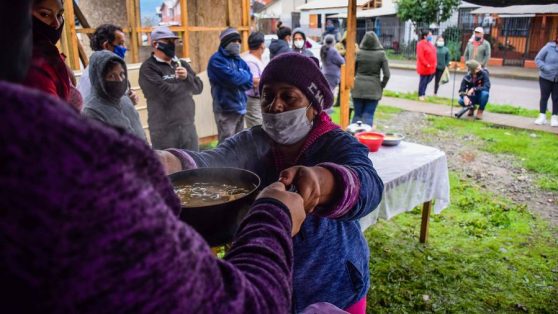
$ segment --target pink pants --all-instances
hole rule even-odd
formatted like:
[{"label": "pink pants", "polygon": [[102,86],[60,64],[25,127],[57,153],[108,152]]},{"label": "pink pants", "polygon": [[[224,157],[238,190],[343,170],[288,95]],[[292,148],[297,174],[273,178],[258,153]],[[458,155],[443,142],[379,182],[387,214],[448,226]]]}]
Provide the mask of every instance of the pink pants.
[{"label": "pink pants", "polygon": [[351,314],[366,314],[366,296],[354,304],[344,310]]}]

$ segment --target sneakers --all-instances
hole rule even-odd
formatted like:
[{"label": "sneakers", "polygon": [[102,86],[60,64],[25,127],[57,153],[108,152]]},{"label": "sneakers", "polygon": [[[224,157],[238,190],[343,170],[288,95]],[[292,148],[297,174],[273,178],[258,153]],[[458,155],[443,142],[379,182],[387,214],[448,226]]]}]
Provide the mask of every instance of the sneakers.
[{"label": "sneakers", "polygon": [[553,127],[558,127],[558,115],[552,115],[551,118],[550,125]]},{"label": "sneakers", "polygon": [[425,96],[419,96],[419,101],[425,101]]},{"label": "sneakers", "polygon": [[[546,114],[540,113],[538,118],[536,119],[534,123],[538,125],[543,125],[547,124]],[[557,116],[552,116],[555,117]],[[557,122],[558,124],[558,121]]]}]

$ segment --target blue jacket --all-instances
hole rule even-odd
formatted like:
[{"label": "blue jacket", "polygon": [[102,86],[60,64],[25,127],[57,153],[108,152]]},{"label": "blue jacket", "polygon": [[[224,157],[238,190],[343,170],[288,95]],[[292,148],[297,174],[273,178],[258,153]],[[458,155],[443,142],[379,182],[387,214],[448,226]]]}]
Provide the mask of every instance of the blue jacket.
[{"label": "blue jacket", "polygon": [[[368,156],[368,150],[353,137],[339,128],[321,136],[303,153],[297,164],[311,167],[324,162],[332,162],[349,168],[355,172],[360,182],[360,193],[357,203],[349,212],[339,219],[330,219],[309,215],[303,225],[300,232],[294,239],[294,277],[293,308],[297,313],[310,304],[318,302],[329,302],[340,308],[346,308],[364,297],[369,287],[369,251],[367,243],[361,231],[358,219],[372,212],[382,199],[383,185]],[[257,126],[243,131],[229,138],[214,149],[202,152],[188,152],[199,167],[234,167],[246,169],[255,172],[262,180],[262,187],[277,181],[280,171],[275,165],[272,150],[273,142],[261,128]]]},{"label": "blue jacket", "polygon": [[213,112],[245,114],[246,110],[247,97],[245,92],[253,87],[253,79],[249,68],[245,61],[238,56],[230,56],[221,46],[218,51],[210,58],[207,71],[210,82],[213,101]]},{"label": "blue jacket", "polygon": [[537,65],[539,69],[539,74],[541,78],[555,82],[558,82],[558,45],[554,42],[550,42],[545,45],[537,55],[535,59]]}]

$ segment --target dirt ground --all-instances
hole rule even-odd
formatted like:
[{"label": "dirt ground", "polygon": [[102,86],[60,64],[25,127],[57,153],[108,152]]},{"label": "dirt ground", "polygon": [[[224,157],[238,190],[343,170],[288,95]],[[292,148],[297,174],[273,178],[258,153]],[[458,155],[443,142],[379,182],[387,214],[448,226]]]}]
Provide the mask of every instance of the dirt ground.
[{"label": "dirt ground", "polygon": [[530,211],[538,214],[553,225],[558,227],[558,192],[544,191],[536,186],[538,175],[521,167],[516,157],[508,155],[488,153],[480,150],[480,140],[473,135],[463,138],[456,139],[455,135],[448,131],[440,131],[439,136],[433,139],[431,134],[423,134],[422,129],[428,126],[429,122],[425,114],[404,111],[387,120],[377,122],[385,129],[394,130],[405,135],[406,140],[431,146],[436,147],[446,152],[448,159],[448,166],[450,170],[458,173],[463,177],[475,181],[481,188],[485,188],[495,194],[511,199],[517,203],[526,205]]}]

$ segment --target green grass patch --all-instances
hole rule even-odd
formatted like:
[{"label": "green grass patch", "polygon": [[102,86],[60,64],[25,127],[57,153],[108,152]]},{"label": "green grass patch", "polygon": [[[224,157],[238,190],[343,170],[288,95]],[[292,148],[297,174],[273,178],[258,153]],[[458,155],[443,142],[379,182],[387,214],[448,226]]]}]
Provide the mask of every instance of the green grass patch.
[{"label": "green grass patch", "polygon": [[[375,111],[374,120],[387,120],[391,118],[395,115],[403,111],[402,110],[402,109],[397,108],[380,104]],[[330,116],[333,122],[337,124],[340,124],[340,107],[333,107],[333,112]]]},{"label": "green grass patch", "polygon": [[423,245],[418,242],[421,214],[419,209],[400,215],[389,221],[381,221],[365,232],[371,253],[370,267],[371,287],[368,293],[368,313],[419,313],[432,312],[455,313],[510,313],[527,311],[531,313],[558,313],[558,245],[554,229],[541,219],[529,213],[525,208],[485,192],[471,182],[460,179],[455,173],[450,173],[452,204],[440,214],[431,216],[428,245]]},{"label": "green grass patch", "polygon": [[404,54],[400,53],[394,53],[396,52],[392,49],[386,49],[385,52],[386,52],[386,56],[388,60],[416,60],[416,58],[414,55],[411,57],[406,57]]},{"label": "green grass patch", "polygon": [[[489,112],[496,113],[515,115],[527,117],[534,118],[538,117],[539,111],[531,109],[527,109],[517,106],[506,104],[498,104],[488,103],[485,110]],[[383,95],[387,97],[390,97],[406,99],[418,101],[418,96],[416,92],[397,92],[388,90],[384,90]],[[436,104],[451,106],[451,98],[442,97],[434,96],[426,96],[426,102]],[[459,107],[458,98],[454,98],[454,106]],[[550,117],[550,113],[547,113],[548,117]]]},{"label": "green grass patch", "polygon": [[510,154],[517,157],[523,167],[536,173],[540,173],[542,177],[537,183],[541,188],[551,190],[558,190],[558,163],[556,160],[558,149],[558,136],[554,134],[539,131],[512,129],[493,125],[486,123],[472,123],[468,121],[443,117],[428,116],[433,129],[453,132],[457,140],[466,135],[473,135],[482,140],[480,149],[492,153],[497,153]]}]

